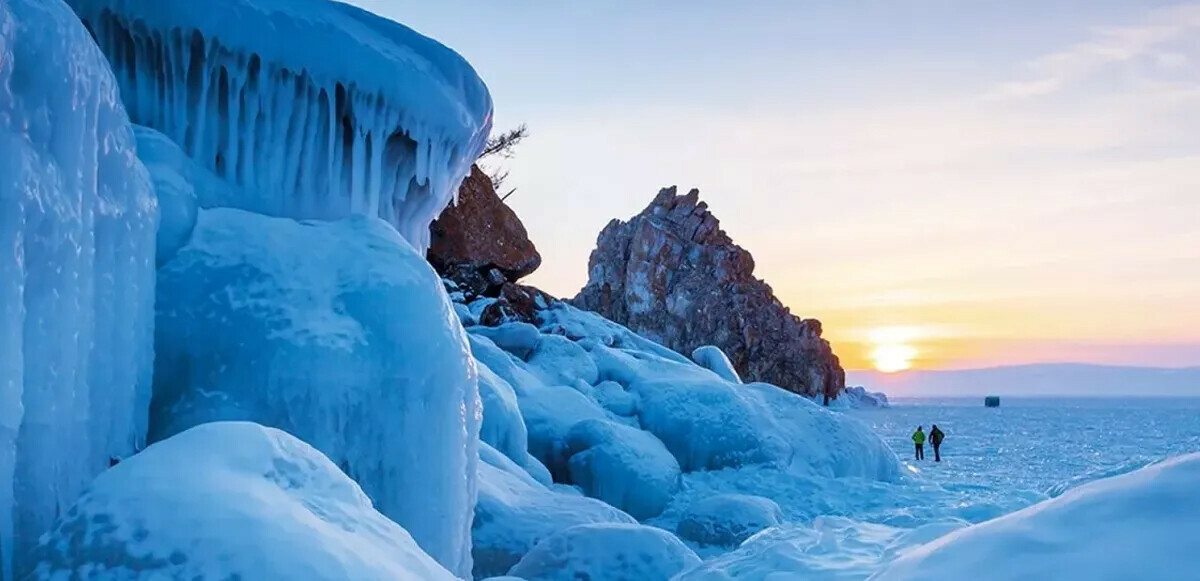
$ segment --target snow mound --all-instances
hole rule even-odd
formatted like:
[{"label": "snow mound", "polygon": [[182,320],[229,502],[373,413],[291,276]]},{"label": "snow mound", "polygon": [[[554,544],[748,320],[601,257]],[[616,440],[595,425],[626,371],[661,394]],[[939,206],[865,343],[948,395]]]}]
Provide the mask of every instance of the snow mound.
[{"label": "snow mound", "polygon": [[718,347],[710,345],[706,345],[695,349],[692,353],[692,360],[699,365],[714,372],[723,379],[735,383],[742,383],[742,380],[725,353]]},{"label": "snow mound", "polygon": [[623,510],[638,519],[650,518],[661,513],[679,489],[680,469],[676,460],[659,440],[642,430],[608,421],[591,419],[576,423],[568,433],[565,444],[570,481],[580,486],[584,493]]},{"label": "snow mound", "polygon": [[511,322],[495,327],[488,327],[478,326],[470,329],[471,333],[487,338],[500,348],[518,358],[523,360],[527,359],[538,346],[542,336],[537,327],[527,323]]},{"label": "snow mound", "polygon": [[160,0],[69,0],[117,71],[123,97],[135,122],[164,132],[194,159],[246,192],[237,207],[261,213],[297,218],[337,219],[352,214],[367,214],[389,220],[422,254],[429,244],[429,224],[452,199],[490,131],[492,104],[488,91],[469,64],[453,51],[403,26],[342,3],[323,0],[211,0],[203,2],[164,2]]},{"label": "snow mound", "polygon": [[572,428],[581,422],[590,420],[599,421],[608,419],[606,413],[589,397],[569,387],[558,386],[533,385],[517,395],[528,430],[530,453],[547,467],[558,482],[569,481],[567,439]]},{"label": "snow mound", "polygon": [[603,408],[618,416],[626,417],[635,416],[638,410],[638,400],[635,394],[630,393],[620,384],[614,381],[603,381],[594,386],[591,394]]},{"label": "snow mound", "polygon": [[301,579],[309,581],[373,580],[450,581],[455,578],[420,549],[405,530],[375,511],[361,489],[318,451],[284,432],[250,423],[231,422],[204,424],[156,444],[100,475],[36,549],[36,579],[122,580],[201,579]]},{"label": "snow mound", "polygon": [[0,434],[0,579],[28,569],[23,559],[64,506],[73,502],[92,478],[108,466],[111,458],[124,458],[144,443],[151,383],[156,203],[146,170],[136,157],[133,133],[114,78],[103,57],[78,20],[61,0],[3,0],[0,4]]},{"label": "snow mound", "polygon": [[614,581],[667,581],[680,572],[700,564],[699,557],[674,536],[660,529],[633,524],[596,524],[573,527],[542,541],[508,572],[514,576],[531,581],[577,581],[583,579]]},{"label": "snow mound", "polygon": [[979,581],[1035,579],[1180,579],[1183,572],[1200,570],[1200,503],[1195,500],[1200,481],[1200,453],[1174,458],[1128,474],[1089,483],[1050,500],[982,524],[961,529],[906,554],[870,579],[892,581],[915,579],[973,579]]},{"label": "snow mound", "polygon": [[527,360],[532,372],[547,385],[573,385],[581,381],[589,386],[599,382],[599,371],[595,363],[585,350],[573,341],[565,337],[557,335],[542,335],[540,341]]},{"label": "snow mound", "polygon": [[154,398],[151,405],[150,438],[157,441],[207,421],[247,420],[288,431],[322,451],[365,490],[382,513],[406,528],[428,553],[457,575],[470,572],[470,533],[481,412],[475,365],[440,282],[425,260],[384,221],[360,216],[329,223],[272,218],[232,209],[201,210],[191,242],[159,270]]},{"label": "snow mound", "polygon": [[[767,529],[747,540],[734,551],[717,556],[677,577],[674,581],[763,581],[779,579],[803,579],[807,581],[847,581],[864,579],[879,568],[881,562],[908,549],[913,545],[945,533],[962,524],[944,524],[928,525],[911,531],[836,517],[820,517],[810,526],[787,524]],[[969,579],[973,577],[955,577],[952,579]]]},{"label": "snow mound", "polygon": [[634,523],[634,518],[598,500],[550,490],[532,479],[523,469],[489,446],[483,445],[480,450],[479,491],[473,527],[474,574],[476,578],[504,574],[540,541],[575,525],[601,523]]},{"label": "snow mound", "polygon": [[757,496],[738,494],[722,494],[706,498],[690,506],[679,523],[677,531],[682,538],[705,545],[732,546],[738,545],[753,535],[769,527],[779,525],[783,518],[780,507],[775,501]]}]

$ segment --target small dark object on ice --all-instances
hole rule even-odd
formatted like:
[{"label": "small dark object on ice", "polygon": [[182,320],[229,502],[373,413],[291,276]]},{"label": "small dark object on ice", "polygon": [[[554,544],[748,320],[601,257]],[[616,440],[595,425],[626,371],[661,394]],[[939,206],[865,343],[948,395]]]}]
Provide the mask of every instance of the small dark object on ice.
[{"label": "small dark object on ice", "polygon": [[985,407],[994,408],[1000,406],[1000,400],[999,396],[987,396],[985,399]]}]

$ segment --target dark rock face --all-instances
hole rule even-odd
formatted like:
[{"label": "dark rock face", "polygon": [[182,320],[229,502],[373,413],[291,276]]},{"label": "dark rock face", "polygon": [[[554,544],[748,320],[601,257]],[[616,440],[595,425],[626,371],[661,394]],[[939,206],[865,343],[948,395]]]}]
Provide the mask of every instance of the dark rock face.
[{"label": "dark rock face", "polygon": [[806,396],[837,397],[845,383],[845,373],[827,341],[823,340],[820,321],[797,318],[775,297],[769,285],[753,276],[754,260],[748,252],[732,242],[694,190],[681,197],[674,187],[662,190],[644,211],[626,222],[614,220],[605,227],[589,260],[589,282],[572,302],[580,308],[592,310],[644,336],[684,354],[709,343],[724,350],[743,379],[773,384]]},{"label": "dark rock face", "polygon": [[479,323],[482,325],[492,327],[511,322],[538,323],[538,312],[547,308],[559,301],[550,295],[534,287],[507,283],[501,287],[496,301],[488,305],[481,313]]},{"label": "dark rock face", "polygon": [[431,246],[427,255],[428,260],[442,276],[454,281],[472,293],[493,296],[508,282],[514,282],[536,270],[541,263],[541,258],[517,216],[497,195],[488,176],[477,167],[473,167],[470,175],[460,187],[457,203],[448,207],[431,226]]}]

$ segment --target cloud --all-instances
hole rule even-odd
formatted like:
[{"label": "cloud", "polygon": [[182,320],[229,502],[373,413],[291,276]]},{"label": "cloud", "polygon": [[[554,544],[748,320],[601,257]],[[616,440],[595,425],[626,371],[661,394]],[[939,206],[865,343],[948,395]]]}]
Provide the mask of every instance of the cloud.
[{"label": "cloud", "polygon": [[1141,75],[1150,75],[1156,71],[1175,71],[1186,68],[1196,61],[1187,52],[1186,40],[1200,34],[1200,2],[1192,2],[1150,11],[1139,25],[1131,26],[1097,28],[1092,31],[1091,38],[1061,51],[1042,56],[1027,64],[1032,78],[1000,84],[992,96],[1003,98],[1027,98],[1049,95],[1063,90],[1072,85],[1120,67],[1136,69]]}]

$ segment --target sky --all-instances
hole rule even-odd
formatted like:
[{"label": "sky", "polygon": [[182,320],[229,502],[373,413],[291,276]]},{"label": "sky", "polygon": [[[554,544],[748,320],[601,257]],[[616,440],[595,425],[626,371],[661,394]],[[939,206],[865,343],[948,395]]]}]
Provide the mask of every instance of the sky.
[{"label": "sky", "polygon": [[358,5],[399,21],[463,53],[487,82],[495,100],[497,129],[527,123],[531,134],[508,163],[510,200],[545,259],[529,282],[559,296],[571,297],[586,283],[588,255],[605,223],[641,212],[661,186],[697,187],[728,234],[756,257],[756,272],[797,315],[822,319],[827,337],[847,368],[958,368],[1042,362],[1076,362],[1154,366],[1200,366],[1200,2],[1081,0],[870,0],[846,2],[667,0],[439,0],[353,0]]}]

